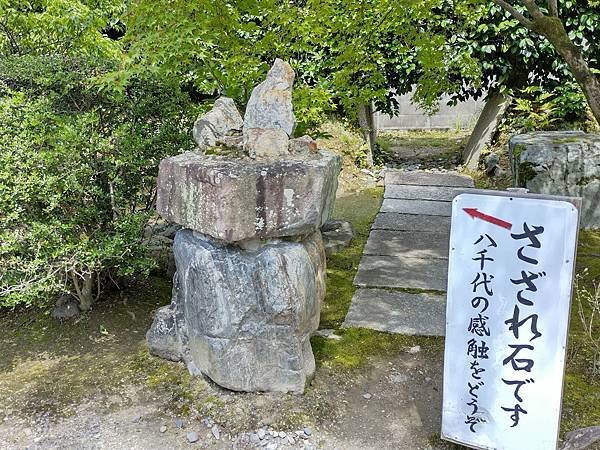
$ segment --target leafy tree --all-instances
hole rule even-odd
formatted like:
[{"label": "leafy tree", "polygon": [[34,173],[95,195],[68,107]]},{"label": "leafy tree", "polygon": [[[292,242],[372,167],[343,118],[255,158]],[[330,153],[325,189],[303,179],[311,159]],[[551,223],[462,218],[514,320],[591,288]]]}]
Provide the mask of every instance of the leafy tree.
[{"label": "leafy tree", "polygon": [[164,157],[191,148],[188,130],[191,126],[190,101],[168,86],[149,78],[130,80],[124,97],[114,98],[86,85],[86,79],[102,70],[96,62],[34,56],[11,59],[0,64],[0,172],[0,296],[2,304],[35,303],[59,292],[70,292],[78,299],[82,309],[88,309],[99,295],[107,280],[148,271],[152,264],[143,238],[143,230],[154,208],[156,174],[159,161]]},{"label": "leafy tree", "polygon": [[92,58],[110,58],[119,59],[120,47],[115,41],[108,39],[102,31],[115,22],[124,9],[125,2],[116,0],[0,0],[0,56],[13,55],[55,55],[86,56]]},{"label": "leafy tree", "polygon": [[121,43],[107,37],[107,28],[118,24],[117,14],[123,7],[117,2],[47,0],[42,2],[6,1],[0,3],[0,138],[0,305],[37,304],[60,292],[70,292],[78,299],[82,309],[88,309],[109,280],[148,271],[152,264],[143,235],[144,227],[154,208],[156,174],[159,161],[164,157],[191,148],[189,132],[195,110],[188,97],[178,89],[178,84],[159,79],[150,72],[130,78],[120,93],[100,88],[97,81],[115,70],[122,54]]},{"label": "leafy tree", "polygon": [[[562,19],[564,11],[571,11],[576,2],[570,0],[562,2],[563,10],[559,11],[558,0],[547,0],[543,9],[533,0],[520,0],[520,4],[526,9],[528,16],[511,4],[503,0],[493,0],[504,9],[523,26],[537,34],[546,38],[567,65],[582,89],[596,119],[600,124],[600,78],[598,77],[599,69],[591,67],[584,55],[585,49],[595,45],[596,38],[592,37],[591,41],[584,40],[581,45],[577,45],[569,34],[565,25],[570,26],[568,12],[564,23]],[[583,25],[595,24],[597,29],[598,19],[598,13],[596,9],[595,14],[591,14],[583,17]],[[588,0],[588,6],[597,9],[600,4],[597,0]],[[580,30],[579,35],[575,34],[576,38],[583,38]],[[598,63],[597,59],[592,62]]]}]

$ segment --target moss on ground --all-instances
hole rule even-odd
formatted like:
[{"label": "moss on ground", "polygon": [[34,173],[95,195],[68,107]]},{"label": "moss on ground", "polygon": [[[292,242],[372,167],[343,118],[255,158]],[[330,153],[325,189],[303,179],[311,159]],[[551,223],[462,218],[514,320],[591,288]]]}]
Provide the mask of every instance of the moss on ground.
[{"label": "moss on ground", "polygon": [[369,236],[371,225],[382,203],[383,189],[377,188],[363,191],[357,194],[337,199],[334,216],[351,222],[355,230],[356,236],[350,247],[328,258],[327,277],[327,293],[321,314],[321,328],[335,329],[341,339],[335,340],[315,336],[311,340],[317,364],[336,369],[357,369],[365,366],[370,359],[397,353],[417,345],[423,348],[441,352],[444,342],[439,338],[431,338],[384,333],[365,329],[345,329],[341,327],[350,305],[355,288],[352,283],[362,255],[363,248]]},{"label": "moss on ground", "polygon": [[[564,388],[562,421],[561,428],[565,432],[579,428],[600,424],[600,377],[598,373],[593,371],[592,365],[595,350],[590,338],[584,331],[579,313],[576,289],[572,303],[570,320],[568,354]],[[577,272],[581,278],[578,284],[579,289],[584,288],[592,289],[595,283],[600,284],[600,231],[583,231],[579,234]],[[593,337],[596,341],[600,341],[600,327],[597,327]]]},{"label": "moss on ground", "polygon": [[378,149],[374,157],[377,164],[386,165],[409,164],[419,164],[421,168],[442,167],[451,168],[460,163],[462,152],[469,134],[466,130],[415,130],[413,131],[388,131],[380,133],[377,139]]},{"label": "moss on ground", "polygon": [[3,356],[0,360],[0,402],[15,413],[26,415],[49,412],[57,416],[67,416],[74,413],[74,408],[84,400],[97,395],[109,396],[120,393],[123,387],[146,376],[133,364],[144,341],[145,333],[152,320],[152,310],[170,300],[171,283],[161,278],[155,277],[136,285],[126,293],[108,293],[103,301],[95,306],[93,311],[82,315],[77,319],[61,323],[53,319],[48,311],[24,310],[14,311],[8,310],[0,312],[0,327],[3,331],[0,340]]},{"label": "moss on ground", "polygon": [[438,148],[447,149],[448,152],[453,152],[462,151],[464,142],[469,135],[468,130],[412,130],[410,131],[389,131],[380,133],[378,137],[378,142],[383,147],[388,149],[396,145],[401,145],[402,147],[419,148]]}]

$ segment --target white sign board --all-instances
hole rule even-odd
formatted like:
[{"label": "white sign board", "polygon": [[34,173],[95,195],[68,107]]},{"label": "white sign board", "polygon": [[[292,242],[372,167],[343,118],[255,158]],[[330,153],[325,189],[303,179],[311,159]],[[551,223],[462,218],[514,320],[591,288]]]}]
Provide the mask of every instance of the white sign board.
[{"label": "white sign board", "polygon": [[559,428],[564,367],[579,211],[570,202],[489,195],[461,194],[453,200],[449,261],[443,399],[442,438],[480,449],[511,449],[546,450],[556,448]]}]

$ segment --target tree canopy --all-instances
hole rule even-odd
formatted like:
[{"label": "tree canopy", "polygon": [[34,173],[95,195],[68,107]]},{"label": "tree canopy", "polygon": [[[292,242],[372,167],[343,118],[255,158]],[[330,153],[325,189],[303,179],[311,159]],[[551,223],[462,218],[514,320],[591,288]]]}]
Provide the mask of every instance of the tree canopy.
[{"label": "tree canopy", "polygon": [[480,96],[487,91],[533,86],[561,90],[576,78],[597,116],[600,45],[596,38],[600,25],[598,0],[549,1],[544,8],[531,0],[513,6],[501,0],[235,0],[189,1],[117,0],[0,0],[0,293],[3,304],[16,304],[66,291],[75,294],[86,307],[106,279],[147,271],[150,263],[142,233],[153,208],[154,180],[159,159],[193,147],[189,131],[198,111],[222,94],[234,98],[242,108],[276,57],[288,60],[298,73],[294,99],[300,134],[322,122],[332,110],[352,117],[357,105],[374,103],[380,110],[393,113],[397,106],[395,96],[416,89],[415,101],[432,111],[443,93],[457,100]]}]

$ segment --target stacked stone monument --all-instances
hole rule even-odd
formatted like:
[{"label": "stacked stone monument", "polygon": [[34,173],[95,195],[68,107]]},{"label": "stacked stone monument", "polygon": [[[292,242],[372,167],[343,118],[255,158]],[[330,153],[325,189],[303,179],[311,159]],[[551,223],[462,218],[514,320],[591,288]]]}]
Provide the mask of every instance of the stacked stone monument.
[{"label": "stacked stone monument", "polygon": [[307,136],[291,139],[296,124],[291,101],[294,72],[287,63],[277,59],[266,79],[253,90],[243,120],[231,98],[217,99],[212,110],[197,120],[193,132],[198,150],[162,160],[159,168],[157,210],[165,219],[183,226],[174,239],[175,273],[172,303],[158,310],[147,336],[150,353],[171,360],[183,360],[192,374],[203,373],[225,388],[241,391],[259,391],[302,392],[316,369],[309,338],[318,326],[320,310],[325,291],[325,254],[320,230],[332,211],[340,165],[340,157],[318,149],[316,142]]}]

